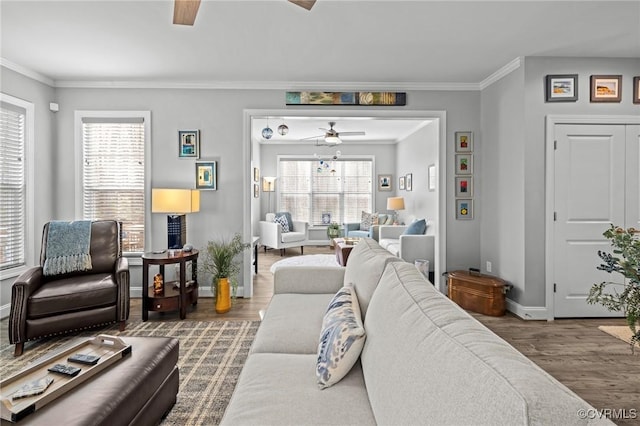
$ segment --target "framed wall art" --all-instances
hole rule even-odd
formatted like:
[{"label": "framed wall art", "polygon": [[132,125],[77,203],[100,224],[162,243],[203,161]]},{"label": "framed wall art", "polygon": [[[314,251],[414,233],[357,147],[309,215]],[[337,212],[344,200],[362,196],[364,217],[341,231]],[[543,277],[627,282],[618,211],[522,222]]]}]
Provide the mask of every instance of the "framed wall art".
[{"label": "framed wall art", "polygon": [[255,167],[253,169],[253,179],[255,183],[259,182],[260,178],[260,172],[259,168]]},{"label": "framed wall art", "polygon": [[412,174],[410,173],[405,176],[405,186],[407,191],[412,191]]},{"label": "framed wall art", "polygon": [[199,130],[187,130],[185,131],[179,131],[179,158],[199,158],[200,132]]},{"label": "framed wall art", "polygon": [[455,197],[473,197],[473,176],[457,176],[455,179]]},{"label": "framed wall art", "polygon": [[391,181],[392,177],[391,175],[378,175],[378,190],[381,191],[391,191],[392,189],[392,185]]},{"label": "framed wall art", "polygon": [[564,74],[560,75],[546,75],[545,100],[547,102],[576,102],[578,99],[578,74]]},{"label": "framed wall art", "polygon": [[331,224],[331,213],[329,212],[323,212],[321,215],[322,224],[324,225],[328,225]]},{"label": "framed wall art", "polygon": [[436,168],[435,164],[433,164],[428,166],[428,190],[431,191],[435,191],[436,189],[436,181],[437,177],[436,172]]},{"label": "framed wall art", "polygon": [[202,161],[200,162],[196,162],[195,166],[196,168],[196,189],[211,190],[217,190],[217,161]]},{"label": "framed wall art", "polygon": [[455,132],[455,151],[460,153],[469,152],[473,152],[473,136],[472,132],[468,131],[462,132]]},{"label": "framed wall art", "polygon": [[473,219],[473,199],[456,199],[456,219],[461,220],[468,220]]},{"label": "framed wall art", "polygon": [[255,183],[253,185],[253,194],[254,198],[259,198],[259,192],[260,194],[259,185]]},{"label": "framed wall art", "polygon": [[637,76],[633,78],[633,103],[636,104],[640,104],[640,76]]},{"label": "framed wall art", "polygon": [[621,93],[622,75],[591,75],[591,94],[590,98],[591,102],[621,102]]},{"label": "framed wall art", "polygon": [[456,164],[455,165],[455,174],[462,175],[473,174],[473,154],[456,154],[455,157]]},{"label": "framed wall art", "polygon": [[399,177],[399,190],[405,190],[405,178],[406,177],[403,176]]}]

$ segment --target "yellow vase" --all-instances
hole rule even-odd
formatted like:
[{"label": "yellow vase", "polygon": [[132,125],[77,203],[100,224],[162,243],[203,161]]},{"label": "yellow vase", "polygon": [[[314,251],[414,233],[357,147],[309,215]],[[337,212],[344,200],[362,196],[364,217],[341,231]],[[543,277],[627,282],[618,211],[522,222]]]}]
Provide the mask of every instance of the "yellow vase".
[{"label": "yellow vase", "polygon": [[228,278],[219,278],[217,282],[216,293],[216,300],[215,307],[216,313],[221,314],[225,313],[229,311],[231,307],[230,286]]}]

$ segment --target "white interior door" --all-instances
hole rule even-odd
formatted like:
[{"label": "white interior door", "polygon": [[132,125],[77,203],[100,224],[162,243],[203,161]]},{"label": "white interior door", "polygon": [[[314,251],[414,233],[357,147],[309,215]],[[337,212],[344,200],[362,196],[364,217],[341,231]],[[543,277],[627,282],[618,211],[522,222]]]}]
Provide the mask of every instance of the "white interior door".
[{"label": "white interior door", "polygon": [[627,184],[626,199],[626,218],[625,228],[632,227],[636,229],[640,229],[640,125],[628,125],[626,128],[626,180]]},{"label": "white interior door", "polygon": [[[622,283],[622,278],[596,269],[601,262],[597,254],[598,250],[610,251],[610,244],[601,234],[612,224],[625,226],[627,183],[627,175],[634,175],[625,171],[633,164],[626,161],[626,125],[555,125],[556,144],[554,166],[555,183],[554,260],[554,317],[580,317],[621,316],[620,312],[610,312],[599,304],[591,305],[585,301],[593,283],[616,280]],[[635,160],[636,192],[637,198],[637,181],[638,155],[636,150]]]}]

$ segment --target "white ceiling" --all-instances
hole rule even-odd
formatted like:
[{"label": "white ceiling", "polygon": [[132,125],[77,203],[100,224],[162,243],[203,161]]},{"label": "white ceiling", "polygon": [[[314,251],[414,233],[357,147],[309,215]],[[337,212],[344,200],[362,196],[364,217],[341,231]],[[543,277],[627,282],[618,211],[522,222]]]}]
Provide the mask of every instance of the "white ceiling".
[{"label": "white ceiling", "polygon": [[[339,132],[353,132],[364,131],[365,135],[348,136],[350,135],[340,136],[344,144],[373,143],[397,143],[426,125],[432,120],[420,119],[407,119],[376,117],[347,117],[343,116],[321,117],[283,116],[271,116],[267,117],[254,117],[251,126],[251,133],[253,139],[266,144],[297,144],[324,145],[323,136],[325,132],[319,129],[329,129],[329,121],[336,122],[334,129]],[[273,131],[272,139],[266,140],[262,137],[262,130],[268,125]],[[289,129],[286,135],[279,134],[278,127],[284,123]],[[317,138],[303,140],[317,135]]]},{"label": "white ceiling", "polygon": [[603,57],[640,57],[640,1],[465,1],[365,1],[319,0],[310,12],[284,0],[244,1],[203,0],[194,27],[172,25],[173,0],[146,0],[140,1],[100,0],[66,1],[0,0],[1,56],[3,65],[33,71],[60,86],[88,85],[97,83],[136,82],[141,86],[173,83],[187,87],[200,87],[207,84],[222,87],[277,86],[332,90],[348,86],[352,90],[391,90],[406,87],[477,86],[499,69],[520,56]]},{"label": "white ceiling", "polygon": [[[203,0],[194,27],[173,25],[173,0],[102,0],[66,1],[0,0],[0,63],[57,87],[97,87],[268,88],[308,90],[346,90],[479,89],[495,73],[518,57],[531,56],[594,57],[640,57],[640,1],[427,1],[365,1],[319,0],[310,12],[284,0],[243,1]],[[365,140],[398,142],[422,124],[412,120],[357,120],[347,117],[334,117],[337,131],[367,131],[366,137],[344,138],[345,143]],[[277,120],[270,122],[275,133],[271,143],[284,143],[323,133],[317,128],[328,127],[329,118],[303,119],[291,117],[286,121],[292,131],[282,139],[277,133]],[[263,127],[260,120],[254,120],[252,134],[258,138]]]}]

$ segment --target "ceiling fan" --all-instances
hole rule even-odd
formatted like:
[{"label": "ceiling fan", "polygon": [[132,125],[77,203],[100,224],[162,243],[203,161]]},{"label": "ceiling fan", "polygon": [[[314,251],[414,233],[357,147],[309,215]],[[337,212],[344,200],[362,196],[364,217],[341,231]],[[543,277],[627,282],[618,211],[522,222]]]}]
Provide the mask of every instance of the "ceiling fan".
[{"label": "ceiling fan", "polygon": [[[186,25],[193,26],[201,1],[202,0],[175,0],[174,5],[174,11],[173,24]],[[288,1],[306,9],[310,11],[317,0],[288,0]]]},{"label": "ceiling fan", "polygon": [[301,140],[307,140],[314,139],[323,138],[325,143],[329,145],[335,145],[343,143],[339,136],[356,136],[365,135],[364,131],[339,132],[334,129],[335,124],[337,123],[332,121],[328,123],[330,127],[329,129],[323,128],[319,128],[325,132],[324,135],[320,135],[304,138]]}]

